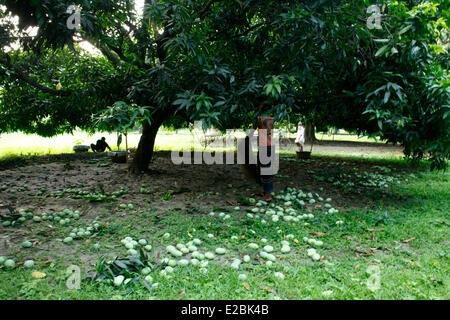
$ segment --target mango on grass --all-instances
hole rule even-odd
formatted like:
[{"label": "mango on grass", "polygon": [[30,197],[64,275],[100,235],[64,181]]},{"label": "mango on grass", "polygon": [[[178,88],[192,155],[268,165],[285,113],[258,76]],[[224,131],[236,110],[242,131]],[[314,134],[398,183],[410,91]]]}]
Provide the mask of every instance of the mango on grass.
[{"label": "mango on grass", "polygon": [[175,270],[170,266],[167,266],[164,270],[166,271],[164,272],[171,273]]},{"label": "mango on grass", "polygon": [[28,248],[32,247],[32,243],[29,241],[25,241],[22,243],[22,247],[24,248]]},{"label": "mango on grass", "polygon": [[32,268],[34,265],[34,261],[32,260],[26,260],[24,263],[24,267],[27,268]]},{"label": "mango on grass", "polygon": [[244,274],[239,274],[238,278],[240,281],[244,281],[247,280],[247,276]]},{"label": "mango on grass", "polygon": [[133,249],[129,249],[127,252],[129,255],[134,256],[138,254],[137,250]]},{"label": "mango on grass", "polygon": [[317,253],[316,253],[312,255],[312,259],[316,261],[320,260],[321,256]]},{"label": "mango on grass", "polygon": [[276,278],[283,280],[285,278],[283,273],[279,272],[275,272],[274,275]]},{"label": "mango on grass", "polygon": [[146,267],[142,269],[141,272],[143,275],[148,275],[151,271],[152,270],[148,267]]},{"label": "mango on grass", "polygon": [[226,253],[226,249],[222,248],[216,248],[215,252],[220,255],[224,254]]},{"label": "mango on grass", "polygon": [[134,245],[132,243],[128,242],[125,244],[125,247],[128,249],[134,249]]},{"label": "mango on grass", "polygon": [[114,285],[116,286],[120,286],[123,282],[125,278],[123,275],[120,275],[114,278]]},{"label": "mango on grass", "polygon": [[204,255],[206,258],[211,260],[214,259],[215,256],[214,255],[212,252],[206,252]]},{"label": "mango on grass", "polygon": [[12,259],[8,259],[4,262],[4,266],[7,268],[14,268],[15,266],[15,261]]},{"label": "mango on grass", "polygon": [[181,266],[187,266],[189,263],[190,262],[186,259],[181,259],[178,261],[178,265]]},{"label": "mango on grass", "polygon": [[170,259],[167,264],[172,267],[173,267],[177,265],[177,262],[175,260],[171,259]]},{"label": "mango on grass", "polygon": [[41,272],[36,271],[32,273],[32,277],[36,279],[41,279],[46,277],[46,274]]},{"label": "mango on grass", "polygon": [[73,238],[71,237],[67,237],[62,241],[66,244],[69,244],[73,242]]}]

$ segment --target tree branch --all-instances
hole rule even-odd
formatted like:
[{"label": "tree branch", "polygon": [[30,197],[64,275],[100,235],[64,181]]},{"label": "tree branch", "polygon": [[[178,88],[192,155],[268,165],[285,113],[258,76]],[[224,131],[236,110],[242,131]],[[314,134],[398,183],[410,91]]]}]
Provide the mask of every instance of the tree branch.
[{"label": "tree branch", "polygon": [[1,59],[0,63],[1,63],[6,66],[13,72],[16,78],[23,81],[45,93],[47,93],[59,96],[68,96],[72,94],[72,91],[64,90],[56,90],[40,84],[34,79],[20,70],[17,66],[13,65],[10,61],[9,56],[7,56],[6,60]]},{"label": "tree branch", "polygon": [[88,35],[84,35],[82,36],[83,40],[84,40],[88,42],[95,47],[98,48],[107,59],[116,66],[118,66],[119,65],[121,61],[117,55],[112,52],[111,51],[107,46],[101,44],[99,40],[92,37]]}]

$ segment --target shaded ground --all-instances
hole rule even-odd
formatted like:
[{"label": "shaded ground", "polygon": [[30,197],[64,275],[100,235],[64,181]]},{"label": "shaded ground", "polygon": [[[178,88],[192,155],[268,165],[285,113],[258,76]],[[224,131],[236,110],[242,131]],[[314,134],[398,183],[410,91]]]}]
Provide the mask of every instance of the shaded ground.
[{"label": "shaded ground", "polygon": [[[70,199],[75,196],[69,192],[59,198],[59,193],[68,189],[84,190],[92,194],[111,193],[118,191],[123,187],[128,193],[121,196],[120,200],[124,202],[143,203],[158,203],[158,206],[165,206],[164,197],[171,200],[169,205],[183,207],[189,204],[194,198],[203,197],[202,206],[225,206],[237,203],[241,195],[251,196],[260,191],[258,186],[251,182],[243,179],[240,165],[173,165],[169,152],[158,152],[147,173],[141,176],[127,175],[126,164],[112,163],[105,154],[68,154],[37,157],[8,163],[0,163],[0,167],[9,168],[0,172],[1,185],[8,188],[0,193],[0,205],[9,205],[16,209],[34,207],[37,211],[62,210],[69,204],[87,210],[98,207],[100,201],[81,199]],[[407,169],[403,166],[389,165],[390,169],[381,169],[373,162],[320,157],[314,157],[309,160],[296,160],[290,156],[281,156],[279,172],[275,179],[275,193],[289,186],[300,188],[306,192],[327,188],[326,195],[332,197],[339,195],[343,204],[353,199],[355,206],[364,206],[368,203],[366,197],[371,196],[367,191],[368,187],[356,186],[347,189],[344,185],[336,186],[330,183],[329,178],[342,181],[342,175],[369,172],[377,172],[393,174],[405,173]],[[229,198],[223,198],[224,191]]]},{"label": "shaded ground", "polygon": [[[136,211],[144,210],[149,206],[160,212],[173,209],[199,214],[206,214],[213,208],[227,208],[243,204],[241,199],[248,197],[257,197],[260,188],[252,182],[244,179],[240,165],[173,165],[169,152],[158,152],[150,166],[148,172],[140,176],[127,175],[126,164],[112,163],[105,154],[68,154],[37,157],[1,164],[10,168],[0,171],[1,190],[0,195],[0,215],[6,216],[9,212],[7,205],[17,212],[21,209],[33,209],[35,215],[40,215],[45,212],[49,214],[59,212],[67,208],[80,211],[82,219],[93,220],[100,212],[107,212],[111,216],[118,214],[117,203],[133,204]],[[367,173],[386,174],[390,177],[407,174],[404,166],[377,166],[374,162],[315,157],[309,160],[297,160],[292,156],[281,156],[279,172],[275,178],[275,193],[289,187],[301,188],[305,192],[320,192],[320,196],[333,198],[335,206],[344,210],[352,208],[368,208],[373,206],[373,200],[389,200],[392,196],[382,188],[375,188],[358,184],[350,186],[344,183],[336,185],[336,181],[344,181],[351,176],[353,180],[358,178],[353,175],[361,174],[361,181],[365,182]],[[307,207],[310,212],[322,206],[318,204]],[[112,194],[121,190],[125,191],[116,197]],[[0,255],[5,254],[4,249],[0,249]]]}]

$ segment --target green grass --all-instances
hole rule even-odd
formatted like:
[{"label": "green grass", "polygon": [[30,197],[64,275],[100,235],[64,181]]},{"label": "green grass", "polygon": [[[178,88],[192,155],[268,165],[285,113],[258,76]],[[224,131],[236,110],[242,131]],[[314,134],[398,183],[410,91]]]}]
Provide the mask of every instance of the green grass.
[{"label": "green grass", "polygon": [[[89,145],[96,142],[100,137],[104,136],[113,150],[117,149],[116,142],[117,134],[99,133],[92,135],[77,130],[73,135],[69,134],[60,135],[52,138],[45,138],[34,135],[28,135],[21,133],[4,134],[0,136],[0,161],[5,162],[16,162],[28,158],[32,158],[36,156],[69,153],[73,153],[72,149],[73,145],[78,144]],[[235,148],[218,147],[213,145],[204,146],[201,142],[202,131],[194,133],[186,129],[179,130],[171,132],[163,128],[159,132],[156,139],[155,146],[156,151],[188,150],[197,151],[235,151]],[[386,150],[374,148],[354,147],[345,146],[341,147],[331,147],[314,145],[312,155],[314,157],[337,157],[347,159],[357,159],[389,161],[397,161],[404,164],[403,153],[395,150]],[[334,137],[337,141],[366,142],[374,142],[374,140],[363,137],[359,137],[355,135],[341,134]],[[137,147],[141,135],[137,131],[129,133],[128,142],[129,147]],[[297,148],[293,145],[286,149],[279,150],[281,155],[294,155]],[[333,139],[332,137],[318,133],[317,138],[325,141]],[[243,138],[245,134],[241,131],[233,133],[238,137]],[[306,144],[305,150],[310,151],[310,146]],[[124,148],[125,143],[124,140],[120,148]],[[377,144],[371,143],[374,147]],[[296,135],[291,135],[293,139]]]},{"label": "green grass", "polygon": [[[111,216],[110,212],[117,209],[118,203],[108,204],[108,209],[97,213],[99,221],[110,226],[89,243],[77,241],[69,248],[56,240],[64,237],[73,227],[88,223],[81,220],[69,227],[58,228],[52,236],[41,238],[41,243],[32,249],[16,250],[14,254],[17,263],[31,257],[44,260],[47,246],[61,248],[70,253],[54,260],[52,264],[28,270],[20,267],[10,271],[0,270],[0,299],[449,299],[450,255],[448,251],[449,237],[450,188],[449,173],[419,172],[402,184],[392,186],[390,199],[401,197],[398,201],[379,199],[372,209],[352,209],[340,208],[340,214],[324,215],[319,211],[309,225],[285,223],[261,223],[245,217],[245,212],[237,213],[230,212],[231,218],[229,222],[207,215],[208,211],[196,206],[196,198],[191,201],[193,206],[188,212],[174,208],[163,210],[146,205],[132,212],[123,209],[124,217]],[[171,279],[161,276],[158,268],[151,273],[155,281],[160,285],[149,292],[140,282],[116,288],[110,284],[82,281],[80,290],[68,290],[65,285],[67,279],[66,268],[72,264],[80,266],[83,275],[94,270],[96,259],[114,252],[124,257],[127,251],[120,242],[126,235],[137,239],[146,238],[157,250],[167,245],[191,240],[191,236],[202,239],[201,252],[220,247],[228,248],[228,252],[224,257],[209,263],[206,274],[201,273],[198,266],[176,267]],[[292,252],[279,259],[270,267],[260,264],[255,258],[258,251],[247,248],[249,242],[261,243],[263,237],[278,250],[284,237],[292,233],[299,242],[290,240]],[[318,251],[327,259],[315,263],[306,254],[308,245],[302,240],[304,236],[322,240],[325,244]],[[369,266],[377,266],[380,271],[380,289],[375,291],[368,290],[367,282],[371,275],[366,271]],[[252,255],[252,263],[243,263],[239,271],[230,268],[228,260],[246,254]],[[46,273],[46,278],[40,280],[32,279],[31,272],[36,270]],[[239,273],[245,273],[248,277],[245,285],[238,278]],[[284,280],[277,279],[273,272],[282,272],[285,276]],[[93,249],[93,243],[100,243],[100,251]],[[172,235],[168,240],[161,237],[167,232]],[[341,226],[335,225],[338,220],[345,222]],[[324,296],[324,291],[332,291],[331,295]],[[239,236],[238,240],[231,240],[232,235]],[[215,236],[211,239],[207,237],[210,233]]]}]

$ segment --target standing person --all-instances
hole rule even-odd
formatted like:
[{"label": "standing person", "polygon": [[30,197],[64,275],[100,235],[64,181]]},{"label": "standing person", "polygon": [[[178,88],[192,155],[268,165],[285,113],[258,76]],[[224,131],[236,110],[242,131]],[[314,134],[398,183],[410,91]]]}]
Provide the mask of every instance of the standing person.
[{"label": "standing person", "polygon": [[305,140],[305,135],[304,137],[305,129],[303,126],[301,121],[298,122],[298,127],[297,136],[295,140],[295,143],[298,147],[300,152],[304,152],[303,151]]},{"label": "standing person", "polygon": [[107,147],[111,152],[112,150],[107,143],[105,137],[102,137],[101,140],[97,140],[97,141],[96,145],[92,144],[91,143],[91,148],[93,152],[104,152],[106,149]]},{"label": "standing person", "polygon": [[258,162],[260,170],[260,182],[263,188],[263,196],[262,200],[269,202],[272,201],[273,183],[273,159],[275,155],[275,148],[274,144],[272,140],[272,136],[274,127],[274,121],[273,117],[265,116],[259,116],[257,125],[258,131]]}]

